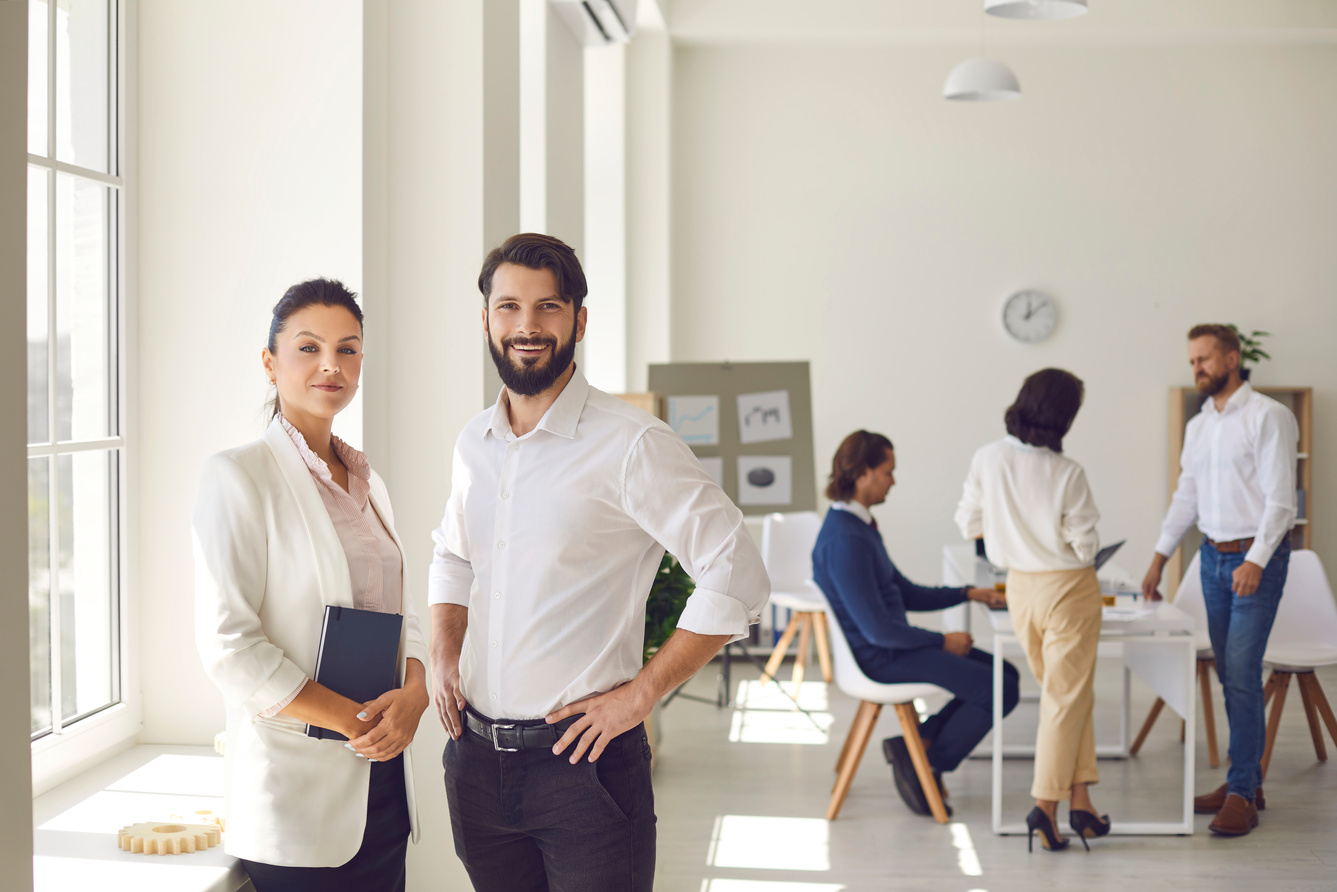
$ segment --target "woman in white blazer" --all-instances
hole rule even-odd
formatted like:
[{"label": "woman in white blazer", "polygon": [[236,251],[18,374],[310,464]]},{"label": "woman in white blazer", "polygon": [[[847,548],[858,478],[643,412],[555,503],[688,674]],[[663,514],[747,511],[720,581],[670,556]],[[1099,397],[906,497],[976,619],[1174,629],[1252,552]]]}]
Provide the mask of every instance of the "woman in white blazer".
[{"label": "woman in white blazer", "polygon": [[[408,747],[428,702],[425,643],[411,600],[404,591],[403,556],[385,487],[360,453],[331,435],[332,421],[356,393],[362,360],[362,314],[352,294],[338,282],[320,279],[294,285],[276,305],[263,364],[277,390],[274,419],[260,440],[216,454],[206,462],[194,517],[197,645],[207,673],[223,694],[227,709],[225,850],[243,860],[258,892],[318,889],[403,890],[407,839],[418,832]],[[369,703],[356,703],[313,681],[324,610],[329,605],[403,613],[396,687]],[[341,732],[350,742],[307,737],[307,723]]]}]

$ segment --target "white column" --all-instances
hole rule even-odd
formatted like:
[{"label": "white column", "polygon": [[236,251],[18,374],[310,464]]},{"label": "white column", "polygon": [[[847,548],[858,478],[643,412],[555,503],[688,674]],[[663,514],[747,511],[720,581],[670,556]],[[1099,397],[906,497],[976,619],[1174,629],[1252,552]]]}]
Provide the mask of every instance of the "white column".
[{"label": "white column", "polygon": [[626,102],[625,79],[626,46],[618,44],[585,52],[585,249],[583,261],[591,291],[588,300],[590,319],[584,343],[584,370],[591,383],[607,392],[627,391],[627,263]]}]

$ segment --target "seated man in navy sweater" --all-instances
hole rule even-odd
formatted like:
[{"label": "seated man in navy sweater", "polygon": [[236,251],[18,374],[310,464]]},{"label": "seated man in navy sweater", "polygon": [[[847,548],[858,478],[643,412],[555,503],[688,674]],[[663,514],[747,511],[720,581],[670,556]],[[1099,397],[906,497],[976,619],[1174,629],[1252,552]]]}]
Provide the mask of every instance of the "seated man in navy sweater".
[{"label": "seated man in navy sweater", "polygon": [[[826,493],[833,503],[825,518],[812,555],[815,580],[827,598],[860,667],[869,678],[882,683],[930,683],[948,689],[955,698],[920,726],[928,757],[941,788],[941,774],[955,769],[992,727],[992,655],[972,647],[972,637],[966,632],[940,633],[910,625],[905,612],[939,610],[971,600],[1002,607],[1003,595],[991,589],[919,586],[902,576],[890,559],[869,508],[884,502],[894,481],[895,457],[892,444],[885,436],[861,430],[847,436],[836,453]],[[902,737],[884,740],[884,753],[892,764],[897,790],[913,812],[928,815],[930,810]],[[1011,663],[1004,663],[1003,712],[1008,715],[1018,702],[1018,672]]]}]

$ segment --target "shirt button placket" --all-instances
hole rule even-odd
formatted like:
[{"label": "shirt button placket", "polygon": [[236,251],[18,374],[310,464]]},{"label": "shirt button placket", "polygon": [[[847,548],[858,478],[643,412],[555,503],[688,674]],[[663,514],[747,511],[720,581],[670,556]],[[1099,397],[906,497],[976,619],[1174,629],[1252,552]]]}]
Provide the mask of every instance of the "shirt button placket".
[{"label": "shirt button placket", "polygon": [[[494,534],[493,577],[494,603],[489,611],[487,660],[490,703],[497,704],[502,687],[502,643],[504,636],[506,603],[500,595],[509,585],[509,554],[513,549],[508,548],[511,528],[511,493],[520,451],[520,443],[511,441],[503,453],[496,493]],[[494,718],[504,718],[495,706],[492,711]]]}]

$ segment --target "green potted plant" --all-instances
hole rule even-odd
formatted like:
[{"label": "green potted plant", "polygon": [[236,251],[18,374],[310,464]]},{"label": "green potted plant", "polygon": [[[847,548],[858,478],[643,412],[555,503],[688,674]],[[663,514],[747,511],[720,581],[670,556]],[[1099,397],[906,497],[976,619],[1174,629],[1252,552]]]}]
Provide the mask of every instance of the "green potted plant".
[{"label": "green potted plant", "polygon": [[[673,556],[666,553],[654,578],[646,605],[643,658],[646,663],[674,632],[687,600],[694,590],[695,583]],[[659,715],[661,708],[657,703],[645,721],[653,755],[657,751],[662,735],[662,730]]]},{"label": "green potted plant", "polygon": [[1262,338],[1272,336],[1269,332],[1256,330],[1247,335],[1232,323],[1226,324],[1238,336],[1241,346],[1241,355],[1240,376],[1242,380],[1249,380],[1251,371],[1246,364],[1251,362],[1255,363],[1263,359],[1271,359],[1270,355],[1262,349]]}]

